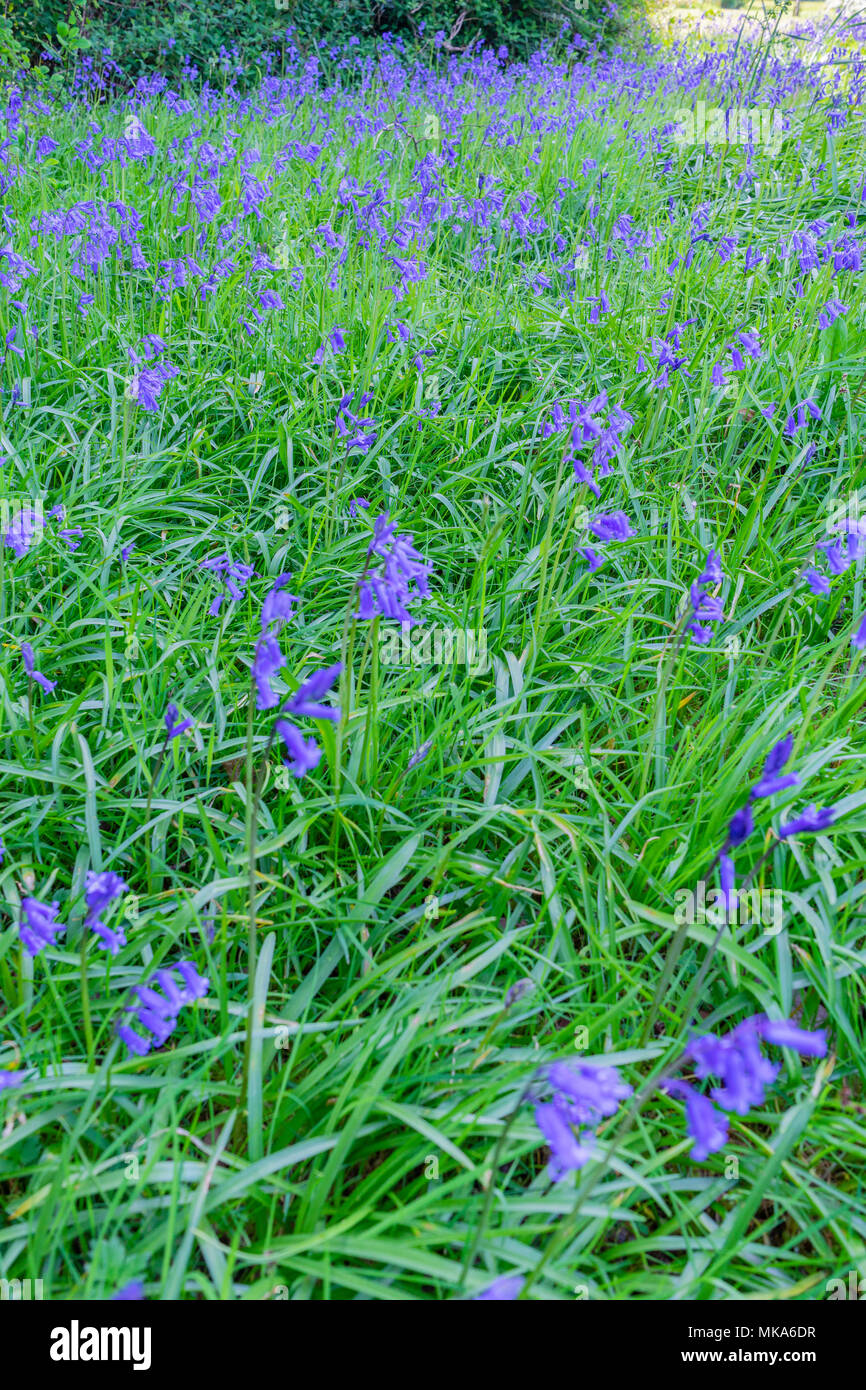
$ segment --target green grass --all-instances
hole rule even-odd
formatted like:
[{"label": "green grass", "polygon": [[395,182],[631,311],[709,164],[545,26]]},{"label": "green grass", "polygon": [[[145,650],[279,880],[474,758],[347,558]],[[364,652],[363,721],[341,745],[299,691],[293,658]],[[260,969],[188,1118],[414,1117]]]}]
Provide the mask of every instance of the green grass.
[{"label": "green grass", "polygon": [[[367,97],[381,121],[404,115],[406,132],[351,133],[352,99],[297,97],[277,124],[249,108],[199,117],[204,139],[258,148],[265,163],[290,139],[310,139],[313,111],[329,110],[338,134],[317,169],[291,158],[244,236],[307,273],[296,291],[284,270],[261,279],[286,300],[250,339],[239,326],[250,249],[214,294],[152,295],[159,260],[191,253],[209,268],[223,251],[197,248],[186,198],[173,210],[166,147],[198,124],[155,99],[142,112],[160,154],[101,177],[72,155],[91,113],[30,114],[30,136],[50,130],[60,148],[37,166],[18,128],[12,245],[33,262],[26,361],[8,357],[2,438],[4,496],[62,501],[84,539],[70,555],[52,523],[23,559],[1,548],[2,608],[0,1065],[27,1070],[25,1085],[0,1095],[0,1277],[43,1278],[46,1298],[100,1298],[138,1277],[152,1298],[440,1300],[475,1294],[501,1273],[530,1275],[533,1299],[824,1298],[827,1279],[863,1266],[864,682],[849,636],[863,607],[861,566],[820,601],[795,581],[830,512],[864,486],[862,277],[823,264],[795,299],[796,258],[742,272],[745,246],[768,250],[820,216],[839,237],[863,185],[858,126],[826,136],[827,95],[793,94],[794,129],[780,152],[756,151],[757,190],[736,190],[744,152],[729,146],[703,168],[690,148],[643,156],[626,131],[659,129],[690,96],[627,88],[615,63],[574,99],[570,129],[563,82],[515,78],[508,100],[465,83],[466,117],[440,117],[462,158],[436,171],[446,196],[476,198],[478,173],[500,180],[508,211],[528,187],[547,226],[523,243],[494,220],[488,271],[470,269],[474,234],[441,224],[397,255],[421,256],[429,275],[395,305],[391,265],[334,206],[342,177],[379,183],[381,155],[396,199],[415,197],[428,94]],[[692,1024],[721,1030],[760,1010],[829,1029],[831,1055],[819,1064],[789,1054],[763,1108],[733,1122],[726,1151],[693,1164],[680,1101],[652,1090],[612,1150],[617,1118],[601,1127],[600,1162],[553,1186],[525,1090],[542,1062],[604,1052],[637,1090],[679,1055]],[[737,859],[742,875],[768,849],[756,883],[783,896],[782,930],[735,924],[722,935],[694,1002],[688,996],[716,935],[711,923],[690,926],[661,999],[662,966],[676,934],[675,894],[706,874],[768,750],[791,729],[804,785],[787,803],[840,806],[831,831],[781,844],[765,827]],[[344,658],[340,724],[320,727],[323,761],[304,781],[277,786],[277,755],[256,808],[254,963],[249,952],[249,788],[269,743],[270,717],[254,713],[248,758],[249,668],[268,579],[288,569],[301,610],[282,635],[287,692],[316,667]],[[383,664],[378,626],[351,622],[373,516],[386,509],[434,566],[431,597],[416,610],[426,628],[485,630],[491,669]],[[625,510],[637,532],[591,577],[576,552],[585,496],[544,425],[554,401],[587,400],[605,387],[636,420],[598,505]],[[150,271],[124,276],[111,261],[81,285],[64,242],[27,247],[30,217],[91,197],[134,204]],[[177,957],[191,958],[212,983],[165,1048],[129,1060],[112,1035],[129,989]],[[684,646],[669,660],[680,602],[713,544],[723,553],[725,620],[710,647]],[[117,870],[135,895],[126,948],[112,961],[83,929],[85,872]],[[664,231],[661,242],[610,263],[595,249],[569,303],[553,270],[587,237],[595,195],[603,248],[619,215]],[[124,398],[128,349],[147,331],[163,335],[179,371],[149,415]],[[693,377],[652,393],[635,367],[651,338],[694,316],[684,341]],[[32,962],[18,942],[20,896],[60,900],[66,935]],[[342,393],[370,391],[380,437],[366,456],[346,455],[333,424]],[[713,236],[738,234],[739,255],[669,272],[698,204],[708,205]],[[226,550],[258,571],[243,600],[208,618],[216,583],[198,565]],[[733,394],[712,392],[709,371],[737,327],[759,328],[765,357],[732,376]],[[311,246],[322,221],[348,237],[337,290]],[[541,135],[514,121],[515,144],[482,137],[501,112],[557,116]],[[195,720],[153,778],[169,698]],[[818,400],[824,419],[789,439],[781,425],[804,396]],[[220,170],[221,226],[239,211],[237,160]],[[57,690],[28,692],[18,646],[25,640]],[[345,331],[347,353],[316,366],[312,356],[335,323]],[[850,311],[821,332],[816,309],[837,292]],[[605,287],[613,312],[591,326],[586,298]],[[124,116],[110,105],[92,113],[116,137]],[[31,407],[10,403],[9,386],[30,377]],[[414,343],[388,342],[387,323],[409,323]],[[534,296],[520,266],[557,282]],[[609,173],[603,189],[580,166],[591,156]],[[505,992],[523,978],[534,986],[509,1010]],[[74,309],[83,288],[97,297],[85,320]],[[355,496],[370,499],[370,513],[348,518]],[[407,771],[413,750],[430,739],[430,755]],[[19,322],[4,291],[2,328]],[[411,359],[429,346],[423,379]]]}]

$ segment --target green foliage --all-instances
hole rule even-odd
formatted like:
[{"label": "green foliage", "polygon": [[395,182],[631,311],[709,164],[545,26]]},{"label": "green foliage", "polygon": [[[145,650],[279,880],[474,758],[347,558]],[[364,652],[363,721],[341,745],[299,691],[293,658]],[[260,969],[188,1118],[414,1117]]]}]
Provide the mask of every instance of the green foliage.
[{"label": "green foliage", "polygon": [[344,46],[352,40],[352,50],[373,53],[385,42],[397,41],[411,48],[433,46],[438,33],[446,52],[480,41],[496,48],[506,45],[513,57],[526,57],[544,43],[557,42],[564,26],[605,42],[621,31],[625,15],[633,13],[638,0],[625,0],[614,18],[606,0],[552,0],[545,4],[522,0],[477,0],[464,4],[452,0],[298,0],[103,0],[85,4],[80,12],[63,0],[39,0],[31,5],[19,0],[7,0],[8,25],[19,52],[25,48],[33,62],[47,46],[60,60],[87,46],[98,55],[109,49],[113,58],[130,76],[157,69],[173,80],[183,74],[186,57],[204,77],[221,69],[223,53],[252,72],[265,52],[283,53],[292,42],[305,53],[318,49],[323,64],[338,60]]}]

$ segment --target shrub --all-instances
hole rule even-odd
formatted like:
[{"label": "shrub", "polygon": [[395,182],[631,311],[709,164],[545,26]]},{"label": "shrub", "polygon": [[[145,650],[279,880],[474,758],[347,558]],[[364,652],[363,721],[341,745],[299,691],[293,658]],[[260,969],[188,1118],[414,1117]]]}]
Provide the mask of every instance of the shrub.
[{"label": "shrub", "polygon": [[435,0],[296,0],[112,0],[89,0],[77,7],[64,0],[5,0],[11,35],[35,62],[46,47],[59,61],[85,47],[98,56],[109,50],[114,61],[131,77],[158,69],[173,81],[195,70],[202,78],[225,70],[256,69],[265,53],[276,54],[278,64],[288,45],[305,52],[316,51],[324,67],[340,61],[348,44],[354,53],[373,53],[383,44],[455,51],[477,41],[496,48],[507,47],[511,56],[524,59],[544,43],[555,43],[573,30],[606,43],[623,29],[624,15],[632,12],[639,0],[621,0],[617,7],[604,0]]}]

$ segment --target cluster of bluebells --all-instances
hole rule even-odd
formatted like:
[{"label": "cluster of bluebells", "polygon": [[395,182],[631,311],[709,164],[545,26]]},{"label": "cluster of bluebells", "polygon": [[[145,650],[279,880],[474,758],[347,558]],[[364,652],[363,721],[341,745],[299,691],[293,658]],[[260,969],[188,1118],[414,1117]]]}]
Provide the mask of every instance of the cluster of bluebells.
[{"label": "cluster of bluebells", "polygon": [[[3,537],[3,545],[14,552],[16,558],[21,559],[27,554],[36,539],[47,527],[48,519],[63,520],[65,513],[65,509],[62,504],[57,504],[43,516],[40,505],[20,507],[16,513]],[[73,538],[83,535],[81,528],[59,530],[58,535],[63,538],[71,551],[77,549],[79,542]]]},{"label": "cluster of bluebells", "polygon": [[831,538],[817,543],[814,551],[822,553],[828,574],[822,573],[815,564],[809,564],[803,573],[802,578],[815,596],[824,597],[830,594],[832,580],[846,573],[866,552],[866,538],[861,534],[858,523],[849,523],[847,530]]},{"label": "cluster of bluebells", "polygon": [[[588,402],[568,401],[566,411],[558,401],[553,404],[550,419],[545,422],[541,432],[544,438],[568,432],[569,441],[565,457],[572,461],[576,479],[598,499],[602,496],[598,479],[608,478],[612,471],[612,460],[620,455],[634,419],[620,404],[609,407],[607,390],[603,390]],[[588,517],[587,527],[598,542],[623,541],[636,534],[623,510],[610,512],[599,511]],[[592,574],[604,565],[604,555],[591,545],[577,548]],[[577,451],[591,445],[592,449],[587,461],[580,457]],[[606,296],[602,295],[597,308],[606,305]]]},{"label": "cluster of bluebells", "polygon": [[158,398],[165,384],[178,374],[178,368],[169,362],[165,355],[168,349],[164,341],[152,332],[142,339],[140,353],[130,347],[129,357],[133,367],[133,375],[128,387],[129,396],[148,412],[155,412],[158,408]]},{"label": "cluster of bluebells", "polygon": [[[356,448],[363,456],[370,451],[378,437],[378,432],[375,427],[377,421],[372,417],[359,416],[350,409],[355,395],[355,391],[350,391],[341,398],[335,422],[335,432],[343,441],[347,453]],[[363,393],[359,400],[359,406],[362,410],[372,398],[372,393]]]},{"label": "cluster of bluebells", "polygon": [[[750,838],[755,829],[753,810],[754,803],[799,785],[799,774],[794,771],[784,771],[789,761],[793,746],[793,735],[789,734],[776,744],[767,757],[760,777],[750,790],[747,802],[734,815],[729,824],[727,836],[719,857],[721,889],[728,915],[735,910],[736,902],[734,861],[729,851],[742,845]],[[835,812],[833,807],[818,808],[813,804],[808,806],[798,815],[780,824],[777,832],[780,839],[784,840],[795,834],[821,832],[833,823]]]},{"label": "cluster of bluebells", "polygon": [[95,933],[99,940],[101,947],[114,957],[126,943],[126,938],[122,924],[115,928],[108,926],[102,919],[102,915],[111,904],[128,892],[128,886],[122,878],[113,871],[90,872],[86,875],[85,896],[87,911],[85,922],[85,928]]},{"label": "cluster of bluebells", "polygon": [[29,895],[22,900],[22,914],[19,926],[19,936],[24,948],[31,957],[38,955],[45,947],[55,945],[57,933],[65,930],[65,926],[57,921],[60,906],[57,901],[47,904]]},{"label": "cluster of bluebells", "polygon": [[381,616],[401,623],[412,624],[413,618],[408,609],[412,603],[427,596],[429,592],[428,578],[433,568],[414,546],[411,533],[397,534],[387,512],[375,519],[373,537],[368,548],[368,560],[375,555],[383,561],[377,570],[367,569],[359,582],[359,609],[356,617],[365,621]]},{"label": "cluster of bluebells", "polygon": [[[85,901],[86,905],[85,930],[94,932],[99,938],[101,947],[114,957],[126,943],[123,926],[114,929],[103,921],[103,914],[112,903],[130,890],[119,875],[109,869],[99,873],[90,871],[85,879]],[[54,947],[58,931],[65,931],[65,927],[56,919],[61,906],[56,902],[40,902],[38,898],[23,898],[21,904],[21,921],[17,930],[28,955],[35,956],[46,947]]]},{"label": "cluster of bluebells", "polygon": [[26,675],[32,681],[47,693],[52,693],[58,683],[49,679],[35,667],[35,656],[31,644],[27,642],[22,642],[21,647],[22,659]]},{"label": "cluster of bluebells", "polygon": [[209,979],[199,975],[191,962],[183,960],[173,967],[156,971],[149,984],[135,986],[136,1004],[127,1006],[125,1012],[133,1014],[134,1020],[144,1032],[138,1032],[126,1024],[120,1024],[116,1030],[118,1036],[125,1044],[130,1055],[145,1056],[153,1046],[161,1048],[176,1028],[180,1011],[182,1007],[206,996],[209,989]]},{"label": "cluster of bluebells", "polygon": [[552,1099],[536,1104],[535,1121],[550,1149],[549,1176],[553,1182],[558,1182],[570,1171],[582,1168],[595,1152],[595,1135],[593,1131],[602,1120],[615,1114],[621,1102],[632,1093],[632,1087],[622,1080],[616,1067],[605,1065],[602,1059],[586,1059],[578,1063],[557,1061],[546,1068],[539,1074],[552,1093]]},{"label": "cluster of bluebells", "polygon": [[693,1064],[694,1073],[698,1081],[717,1076],[722,1084],[712,1088],[708,1097],[682,1078],[671,1078],[662,1083],[665,1089],[685,1102],[687,1130],[693,1141],[691,1156],[696,1162],[723,1148],[728,1139],[729,1113],[744,1116],[765,1102],[765,1088],[775,1080],[781,1067],[766,1058],[761,1049],[761,1042],[794,1049],[804,1056],[823,1058],[828,1050],[825,1030],[806,1031],[789,1020],[772,1021],[761,1014],[745,1019],[724,1037],[708,1034],[694,1038],[688,1045],[685,1055]]},{"label": "cluster of bluebells", "polygon": [[211,617],[217,617],[226,598],[236,603],[242,599],[249,581],[255,574],[255,568],[248,564],[233,561],[226,555],[202,561],[199,567],[217,575],[221,581],[225,592],[216,596],[212,602],[208,611]]},{"label": "cluster of bluebells", "polygon": [[[585,403],[575,400],[568,402],[566,412],[558,401],[553,404],[550,418],[542,428],[542,438],[568,431],[569,445],[566,455],[572,462],[577,479],[587,486],[596,498],[600,498],[600,488],[595,475],[603,479],[612,473],[611,462],[624,446],[624,440],[635,420],[619,403],[609,409],[607,390],[602,390],[596,397]],[[578,450],[591,445],[592,451],[587,464],[578,455]],[[607,412],[607,419],[600,418],[600,413]]]},{"label": "cluster of bluebells", "polygon": [[695,582],[690,586],[687,629],[691,634],[694,642],[700,645],[706,645],[712,640],[713,632],[707,624],[723,621],[725,617],[721,600],[707,592],[707,586],[722,583],[721,559],[715,550],[711,550],[707,556],[703,571]]},{"label": "cluster of bluebells", "polygon": [[314,672],[289,699],[282,703],[272,683],[277,674],[287,663],[279,642],[279,633],[285,623],[293,617],[298,598],[288,592],[289,574],[281,574],[266,597],[262,608],[259,639],[256,646],[252,669],[256,690],[256,708],[261,711],[280,709],[273,729],[283,743],[286,753],[285,765],[298,780],[317,766],[321,756],[321,750],[313,738],[305,740],[301,730],[284,715],[289,714],[296,718],[325,719],[336,723],[340,717],[340,709],[321,703],[341,673],[342,665],[338,663]]}]

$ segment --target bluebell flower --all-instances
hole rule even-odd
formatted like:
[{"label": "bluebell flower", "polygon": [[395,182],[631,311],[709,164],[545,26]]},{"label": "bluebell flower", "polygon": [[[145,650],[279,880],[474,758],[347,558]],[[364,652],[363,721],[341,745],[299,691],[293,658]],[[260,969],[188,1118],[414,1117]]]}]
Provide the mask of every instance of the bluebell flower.
[{"label": "bluebell flower", "polygon": [[723,853],[720,856],[720,885],[725,911],[728,916],[736,910],[737,898],[735,890],[735,868],[733,858]]},{"label": "bluebell flower", "polygon": [[[135,1020],[145,1031],[144,1036],[123,1023],[116,1028],[117,1034],[126,1045],[130,1053],[137,1056],[144,1056],[154,1045],[161,1048],[175,1030],[182,1007],[206,996],[209,989],[209,979],[199,975],[191,961],[182,960],[176,966],[156,971],[149,985],[136,985],[134,990],[138,1003],[126,1007],[126,1013],[133,1013]],[[182,983],[178,984],[174,971],[180,975]]]},{"label": "bluebell flower", "polygon": [[[254,577],[255,571],[253,566],[233,561],[226,555],[203,561],[199,567],[216,574],[220,577],[230,599],[235,603],[243,597],[250,578]],[[215,598],[209,610],[209,616],[217,616],[226,595],[222,594]]]},{"label": "bluebell flower", "polygon": [[16,1088],[22,1085],[24,1079],[22,1074],[5,1069],[0,1070],[0,1092]]},{"label": "bluebell flower", "polygon": [[56,921],[59,911],[59,902],[46,904],[33,897],[25,897],[22,901],[22,916],[19,928],[19,935],[24,948],[31,957],[35,957],[47,946],[54,946],[57,933],[65,930],[64,925]]},{"label": "bluebell flower", "polygon": [[300,601],[298,597],[287,592],[287,585],[291,579],[290,573],[284,573],[277,578],[272,588],[266,596],[261,610],[261,628],[263,635],[275,624],[275,632],[279,631],[285,623],[295,616],[295,607]]},{"label": "bluebell flower", "polygon": [[129,891],[128,886],[120,876],[112,871],[95,872],[90,870],[86,875],[85,890],[85,898],[87,909],[84,928],[92,931],[99,937],[101,946],[113,956],[127,943],[122,925],[116,929],[109,928],[101,919],[101,913],[114,901]]},{"label": "bluebell flower", "polygon": [[818,833],[829,827],[834,822],[836,811],[832,807],[817,809],[814,804],[810,804],[799,816],[779,826],[779,838],[784,839],[798,833]]},{"label": "bluebell flower", "polygon": [[597,513],[589,520],[589,528],[600,540],[605,541],[615,540],[622,541],[636,534],[631,526],[625,513],[621,509],[611,513]]},{"label": "bluebell flower", "polygon": [[359,609],[356,616],[364,622],[379,616],[410,624],[414,621],[408,606],[429,593],[428,576],[433,569],[414,546],[411,534],[397,534],[388,514],[384,513],[375,519],[373,537],[368,548],[368,554],[381,556],[384,562],[378,571],[367,571],[359,582]]},{"label": "bluebell flower", "polygon": [[751,805],[747,804],[735,813],[730,822],[728,832],[728,841],[730,845],[735,846],[743,843],[753,833],[754,825]]},{"label": "bluebell flower", "polygon": [[280,702],[280,697],[272,687],[271,682],[279,670],[286,665],[286,659],[275,636],[267,635],[260,638],[256,646],[252,670],[257,692],[256,707],[260,712],[277,707]]},{"label": "bluebell flower", "polygon": [[474,1301],[513,1301],[517,1299],[525,1282],[524,1276],[500,1276],[482,1292],[476,1295]]},{"label": "bluebell flower", "polygon": [[419,745],[410,757],[407,763],[407,771],[413,768],[422,762],[428,755],[433,745],[433,740],[428,740]]},{"label": "bluebell flower", "polygon": [[795,412],[788,416],[785,427],[785,433],[790,436],[794,435],[801,429],[805,427],[807,412],[814,419],[818,420],[822,418],[820,409],[810,397],[795,406]]},{"label": "bluebell flower", "polygon": [[700,645],[707,645],[714,635],[712,630],[706,623],[722,621],[725,616],[721,600],[706,593],[696,581],[690,587],[690,618],[685,627],[691,632],[694,641]]},{"label": "bluebell flower", "polygon": [[143,1283],[139,1280],[132,1280],[127,1283],[112,1296],[112,1301],[143,1301],[145,1296]]},{"label": "bluebell flower", "polygon": [[813,567],[809,567],[803,574],[803,578],[813,593],[817,596],[827,596],[831,590],[831,585],[829,580]]},{"label": "bluebell flower", "polygon": [[285,764],[298,780],[317,766],[321,756],[321,751],[314,739],[304,740],[302,733],[297,727],[285,720],[277,719],[275,726],[276,730],[283,742],[289,757]]},{"label": "bluebell flower", "polygon": [[860,621],[859,625],[851,638],[851,645],[858,650],[863,650],[866,646],[866,615],[864,615]]},{"label": "bluebell flower", "polygon": [[169,702],[165,713],[164,720],[167,732],[167,740],[171,741],[179,736],[192,726],[193,720],[189,718],[179,722],[179,713],[177,705]]},{"label": "bluebell flower", "polygon": [[763,1015],[755,1015],[746,1019],[724,1038],[710,1034],[695,1038],[689,1044],[685,1054],[694,1060],[696,1075],[701,1079],[716,1075],[721,1078],[723,1085],[710,1091],[711,1097],[722,1109],[743,1115],[763,1103],[766,1086],[774,1080],[781,1068],[766,1059],[759,1048],[761,1039],[778,1046],[789,1046],[809,1056],[823,1056],[826,1052],[826,1037],[823,1031],[811,1033],[797,1028],[790,1020],[770,1021]]},{"label": "bluebell flower", "polygon": [[712,1154],[722,1149],[728,1140],[729,1120],[727,1115],[715,1107],[710,1099],[682,1080],[672,1079],[664,1082],[664,1088],[685,1101],[687,1131],[693,1142],[689,1156],[696,1162],[703,1162]]},{"label": "bluebell flower", "polygon": [[594,1136],[590,1135],[587,1143],[582,1142],[555,1103],[547,1102],[536,1106],[534,1114],[535,1121],[551,1150],[548,1172],[551,1181],[558,1182],[570,1171],[582,1168],[594,1155]]},{"label": "bluebell flower", "polygon": [[35,669],[35,659],[32,646],[26,642],[21,643],[21,652],[26,675],[49,694],[56,688],[57,682],[48,680],[44,675]]},{"label": "bluebell flower", "polygon": [[329,667],[318,670],[304,682],[298,690],[283,706],[283,711],[298,717],[318,718],[338,722],[341,716],[339,708],[322,704],[321,699],[330,689],[342,672],[342,663],[338,662]]},{"label": "bluebell flower", "polygon": [[723,576],[720,556],[715,550],[711,549],[708,553],[705,562],[704,568],[697,581],[700,584],[721,583]]},{"label": "bluebell flower", "polygon": [[773,747],[765,762],[761,777],[751,790],[750,800],[766,798],[797,784],[799,780],[799,775],[793,772],[778,776],[790,758],[793,745],[793,735],[789,734]]}]

